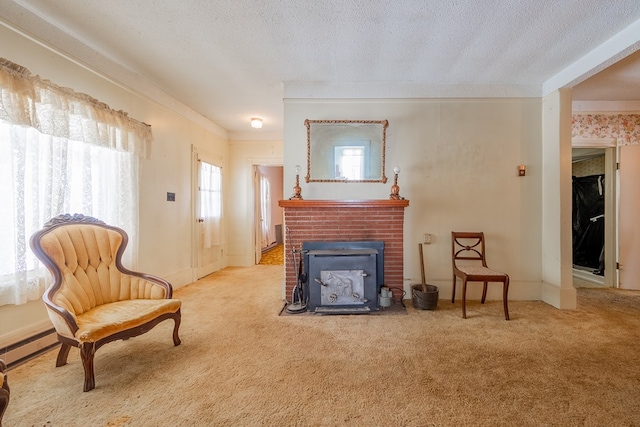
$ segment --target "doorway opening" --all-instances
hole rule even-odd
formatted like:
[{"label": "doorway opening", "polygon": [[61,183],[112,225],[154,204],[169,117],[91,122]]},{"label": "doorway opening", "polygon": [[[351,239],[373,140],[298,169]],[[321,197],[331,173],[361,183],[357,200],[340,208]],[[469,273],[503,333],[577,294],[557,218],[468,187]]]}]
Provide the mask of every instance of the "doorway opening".
[{"label": "doorway opening", "polygon": [[282,166],[264,165],[254,165],[254,252],[255,264],[259,264],[264,253],[283,244],[283,222],[284,218],[283,209],[278,205],[278,201],[283,199],[283,179],[284,169]]},{"label": "doorway opening", "polygon": [[573,278],[575,287],[615,287],[617,275],[616,262],[616,245],[617,237],[615,229],[616,195],[615,187],[616,151],[614,147],[598,146],[578,147],[574,145],[572,152],[572,206]]}]

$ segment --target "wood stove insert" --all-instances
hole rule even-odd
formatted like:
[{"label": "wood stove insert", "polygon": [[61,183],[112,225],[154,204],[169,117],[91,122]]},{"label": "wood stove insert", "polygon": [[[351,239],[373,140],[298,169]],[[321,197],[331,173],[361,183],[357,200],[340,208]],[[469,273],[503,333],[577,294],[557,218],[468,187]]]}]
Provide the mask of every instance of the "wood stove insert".
[{"label": "wood stove insert", "polygon": [[320,242],[304,242],[302,248],[304,256],[306,293],[309,297],[308,310],[312,312],[326,314],[353,314],[374,312],[378,310],[378,295],[384,279],[384,242],[378,241],[342,242],[322,241]]}]

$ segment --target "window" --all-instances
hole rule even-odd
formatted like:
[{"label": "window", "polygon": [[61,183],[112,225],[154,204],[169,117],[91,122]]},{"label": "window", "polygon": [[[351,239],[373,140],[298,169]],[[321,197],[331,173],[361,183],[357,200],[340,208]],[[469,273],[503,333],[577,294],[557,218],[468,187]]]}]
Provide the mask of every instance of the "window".
[{"label": "window", "polygon": [[224,243],[221,224],[222,216],[222,173],[221,168],[199,160],[200,170],[199,182],[200,204],[200,217],[204,222],[204,247],[209,248],[214,245],[220,245]]},{"label": "window", "polygon": [[357,180],[362,180],[364,177],[364,173],[365,146],[335,146],[336,179]]},{"label": "window", "polygon": [[128,118],[125,113],[114,111],[86,95],[76,93],[31,76],[24,68],[0,58],[0,183],[0,198],[0,236],[0,304],[21,304],[40,298],[51,276],[36,259],[29,246],[29,238],[51,218],[64,213],[81,213],[126,229],[130,239],[124,260],[127,267],[135,269],[138,227],[138,173],[139,157],[148,155],[151,139],[150,126]]}]

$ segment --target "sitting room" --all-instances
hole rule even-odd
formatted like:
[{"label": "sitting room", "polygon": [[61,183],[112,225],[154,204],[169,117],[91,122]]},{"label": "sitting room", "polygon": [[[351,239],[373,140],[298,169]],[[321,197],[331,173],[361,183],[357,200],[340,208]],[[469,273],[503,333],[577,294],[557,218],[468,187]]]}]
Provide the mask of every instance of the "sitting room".
[{"label": "sitting room", "polygon": [[[640,143],[640,9],[635,1],[566,3],[547,2],[534,9],[528,1],[405,3],[339,1],[259,3],[246,1],[114,2],[7,0],[0,9],[0,169],[3,199],[0,217],[0,426],[290,425],[488,425],[637,425],[639,412],[640,281],[635,278],[634,210],[603,210],[602,275],[599,286],[582,287],[574,277],[572,245],[572,148],[606,150],[606,178],[594,187],[612,207],[623,206],[613,195],[634,194],[636,176],[614,168],[635,171]],[[454,232],[481,237],[492,279],[487,284],[472,270],[453,268]],[[412,292],[428,285],[439,291],[436,306],[419,307]],[[275,261],[259,262],[266,248],[280,251]],[[75,218],[84,223],[63,232],[61,222]]]}]

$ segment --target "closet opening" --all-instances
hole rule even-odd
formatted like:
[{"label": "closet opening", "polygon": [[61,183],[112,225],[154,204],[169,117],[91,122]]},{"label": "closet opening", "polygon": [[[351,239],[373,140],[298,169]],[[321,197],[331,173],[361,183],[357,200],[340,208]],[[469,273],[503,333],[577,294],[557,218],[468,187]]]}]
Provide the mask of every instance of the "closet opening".
[{"label": "closet opening", "polygon": [[615,285],[614,281],[616,276],[614,247],[616,238],[614,230],[611,226],[615,218],[615,149],[596,147],[591,148],[573,148],[572,153],[572,246],[574,287],[610,287]]}]

